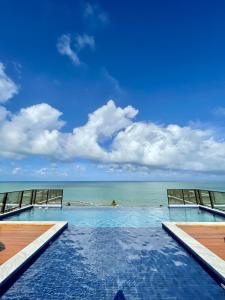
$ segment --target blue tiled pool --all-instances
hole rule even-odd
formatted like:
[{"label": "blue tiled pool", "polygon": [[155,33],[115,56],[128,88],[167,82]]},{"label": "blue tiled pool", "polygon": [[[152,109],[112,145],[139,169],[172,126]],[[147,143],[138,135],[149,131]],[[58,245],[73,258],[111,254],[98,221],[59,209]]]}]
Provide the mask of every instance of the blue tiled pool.
[{"label": "blue tiled pool", "polygon": [[103,208],[99,209],[91,208],[81,208],[77,209],[55,209],[27,211],[10,219],[33,220],[62,220],[67,219],[70,225],[68,229],[62,233],[13,285],[1,299],[29,300],[46,299],[66,299],[109,300],[113,299],[118,291],[122,290],[126,300],[144,299],[148,300],[203,299],[225,299],[225,292],[191,256],[161,228],[161,221],[172,220],[183,221],[187,220],[218,221],[225,221],[222,217],[214,216],[209,213],[192,209],[154,209],[126,208],[121,209]]}]

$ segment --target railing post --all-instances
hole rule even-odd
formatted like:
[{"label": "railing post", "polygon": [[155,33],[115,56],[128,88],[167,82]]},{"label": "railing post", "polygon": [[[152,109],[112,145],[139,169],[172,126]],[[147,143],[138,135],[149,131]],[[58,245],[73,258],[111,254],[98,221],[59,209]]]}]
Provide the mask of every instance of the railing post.
[{"label": "railing post", "polygon": [[31,200],[30,204],[33,205],[31,204],[35,204],[36,200],[36,190],[32,190],[31,195]]},{"label": "railing post", "polygon": [[184,193],[183,188],[181,191],[182,191],[183,203],[185,206]]},{"label": "railing post", "polygon": [[5,211],[6,204],[8,195],[8,193],[5,193],[3,198],[2,205],[2,211],[0,212],[4,213]]},{"label": "railing post", "polygon": [[20,192],[20,196],[19,205],[20,209],[22,206],[23,195],[24,191]]},{"label": "railing post", "polygon": [[199,205],[203,205],[202,198],[200,192],[199,188],[198,190],[197,188],[195,191],[196,198],[198,202]]},{"label": "railing post", "polygon": [[196,204],[200,205],[198,204],[200,204],[199,193],[198,195],[198,190],[195,189],[194,192],[195,194]]},{"label": "railing post", "polygon": [[48,204],[49,192],[49,190],[47,190],[46,200],[46,204]]},{"label": "railing post", "polygon": [[63,188],[61,191],[61,207],[62,209],[63,196]]},{"label": "railing post", "polygon": [[214,193],[210,191],[209,190],[209,195],[211,206],[213,209],[214,207],[214,201],[215,197],[214,199]]}]

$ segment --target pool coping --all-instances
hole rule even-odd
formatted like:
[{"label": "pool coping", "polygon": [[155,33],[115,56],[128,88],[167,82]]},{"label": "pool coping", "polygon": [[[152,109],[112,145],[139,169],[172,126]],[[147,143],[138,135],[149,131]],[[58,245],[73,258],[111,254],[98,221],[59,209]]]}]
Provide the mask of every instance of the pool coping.
[{"label": "pool coping", "polygon": [[206,269],[210,271],[221,283],[225,284],[225,261],[219,257],[210,250],[204,246],[187,233],[176,225],[199,225],[203,226],[208,225],[214,226],[223,225],[225,226],[225,222],[168,222],[163,222],[162,225],[164,229],[168,232],[186,248],[192,255],[206,267]]},{"label": "pool coping", "polygon": [[33,205],[29,205],[19,208],[17,208],[17,209],[6,212],[2,214],[0,214],[0,222],[3,219],[16,214],[24,211],[29,210],[33,208]]},{"label": "pool coping", "polygon": [[68,226],[68,222],[64,221],[34,221],[36,222],[30,221],[1,221],[0,224],[22,224],[27,225],[25,224],[34,225],[54,225],[47,230],[16,254],[13,256],[0,266],[0,289],[16,274],[36,255],[46,246]]}]

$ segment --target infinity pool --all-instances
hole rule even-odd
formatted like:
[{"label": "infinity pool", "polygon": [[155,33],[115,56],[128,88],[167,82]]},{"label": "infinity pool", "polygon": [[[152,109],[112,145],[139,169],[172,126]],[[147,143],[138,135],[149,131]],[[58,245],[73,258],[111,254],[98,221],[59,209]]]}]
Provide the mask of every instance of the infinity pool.
[{"label": "infinity pool", "polygon": [[225,292],[197,262],[171,237],[161,228],[161,222],[170,220],[177,221],[225,221],[222,217],[214,215],[202,210],[173,208],[174,209],[160,208],[65,208],[61,209],[34,209],[9,218],[13,220],[69,220],[69,226],[19,278],[4,295],[1,299],[30,300],[47,299],[51,300],[72,299],[103,300],[124,299],[114,297],[121,290],[126,300],[176,300],[180,299],[195,300],[225,299]]},{"label": "infinity pool", "polygon": [[207,212],[206,210],[194,208],[152,208],[154,207],[148,208],[118,208],[120,207],[112,208],[102,208],[65,208],[61,209],[57,208],[51,208],[47,209],[43,208],[39,209],[37,208],[26,211],[9,218],[10,220],[37,221],[68,221],[70,225],[85,227],[156,227],[161,226],[162,221],[193,221],[212,222],[225,221],[225,218],[218,215]]}]

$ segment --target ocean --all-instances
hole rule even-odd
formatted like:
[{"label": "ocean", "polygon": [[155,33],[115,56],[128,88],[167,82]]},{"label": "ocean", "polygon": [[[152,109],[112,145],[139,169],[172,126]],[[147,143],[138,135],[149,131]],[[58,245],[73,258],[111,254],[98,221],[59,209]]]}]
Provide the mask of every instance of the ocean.
[{"label": "ocean", "polygon": [[60,181],[48,182],[49,181],[41,182],[36,182],[32,181],[28,182],[23,181],[19,182],[0,182],[0,192],[7,192],[27,189],[50,188],[57,188],[64,189],[64,202],[76,202],[76,204],[99,205],[109,205],[114,199],[121,206],[152,206],[157,207],[161,205],[167,205],[167,189],[172,188],[192,188],[225,191],[225,182],[219,182],[213,181],[205,182],[201,181],[189,182],[114,182],[95,182],[91,181],[85,182]]}]

